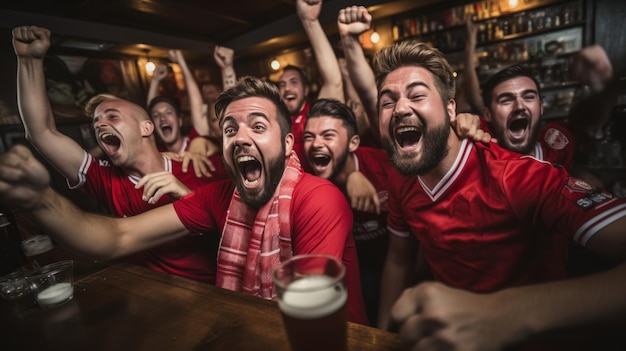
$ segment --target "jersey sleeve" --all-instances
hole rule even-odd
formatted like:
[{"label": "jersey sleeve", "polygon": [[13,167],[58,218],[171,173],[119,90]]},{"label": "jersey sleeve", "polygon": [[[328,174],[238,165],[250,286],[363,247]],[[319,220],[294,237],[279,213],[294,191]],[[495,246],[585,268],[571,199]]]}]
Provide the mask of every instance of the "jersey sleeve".
[{"label": "jersey sleeve", "polygon": [[505,168],[503,176],[503,185],[513,211],[521,221],[528,220],[532,222],[534,228],[546,227],[557,233],[569,236],[581,245],[585,246],[589,239],[607,225],[626,215],[626,199],[619,199],[604,189],[595,189],[584,180],[569,176],[566,169],[526,156],[517,161],[510,161]]},{"label": "jersey sleeve", "polygon": [[201,233],[215,229],[221,229],[225,221],[226,214],[232,195],[233,190],[231,181],[223,181],[209,184],[200,187],[190,194],[172,203],[179,218],[185,227],[192,233]]}]

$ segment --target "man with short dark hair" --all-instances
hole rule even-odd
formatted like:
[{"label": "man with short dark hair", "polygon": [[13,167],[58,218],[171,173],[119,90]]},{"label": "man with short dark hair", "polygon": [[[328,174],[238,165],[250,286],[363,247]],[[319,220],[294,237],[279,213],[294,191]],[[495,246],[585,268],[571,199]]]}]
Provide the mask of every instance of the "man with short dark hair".
[{"label": "man with short dark hair", "polygon": [[243,78],[234,87],[222,93],[215,104],[223,132],[223,158],[231,179],[212,183],[172,203],[130,218],[110,218],[85,213],[51,190],[47,173],[24,147],[16,147],[0,157],[0,204],[17,204],[32,214],[59,241],[86,255],[108,258],[127,254],[152,247],[186,235],[188,230],[194,233],[220,231],[222,235],[217,258],[216,286],[268,299],[275,298],[271,273],[281,262],[294,255],[309,253],[327,254],[342,259],[346,267],[346,284],[348,291],[348,312],[351,321],[368,324],[362,297],[355,244],[351,234],[352,213],[343,195],[336,186],[328,181],[304,172],[294,151],[290,115],[274,85],[256,78]]},{"label": "man with short dark hair", "polygon": [[[461,139],[453,133],[450,124],[456,118],[455,81],[452,69],[442,53],[424,43],[403,41],[381,50],[374,61],[379,97],[378,103],[382,144],[402,177],[390,177],[388,226],[391,234],[382,285],[379,327],[388,329],[393,321],[400,323],[400,334],[417,348],[432,349],[441,345],[472,350],[496,350],[537,340],[548,333],[625,320],[626,311],[626,263],[626,199],[620,199],[603,189],[595,189],[586,182],[570,176],[564,168],[501,148],[495,143],[483,144]],[[603,254],[621,263],[609,271],[567,281],[565,271],[568,240],[573,240],[590,250]],[[437,282],[425,282],[404,290],[412,267],[410,235],[416,238]]]}]

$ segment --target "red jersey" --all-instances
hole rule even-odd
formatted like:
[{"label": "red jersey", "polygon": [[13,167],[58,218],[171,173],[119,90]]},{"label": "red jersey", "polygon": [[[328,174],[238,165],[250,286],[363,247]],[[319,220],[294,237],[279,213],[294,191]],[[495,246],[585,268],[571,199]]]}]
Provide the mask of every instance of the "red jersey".
[{"label": "red jersey", "polygon": [[[199,136],[199,135],[195,128],[192,127],[188,135],[184,136],[183,143],[181,149],[180,151],[179,149],[179,153],[181,153],[188,150],[190,141]],[[167,152],[168,150],[164,147],[159,145],[158,148],[159,152]]]},{"label": "red jersey", "polygon": [[569,168],[576,152],[576,145],[574,136],[569,129],[565,122],[555,122],[547,124],[539,132],[535,149],[535,156],[537,159],[564,166],[564,167]]},{"label": "red jersey", "polygon": [[424,255],[437,279],[452,286],[479,292],[487,292],[513,286],[556,280],[566,277],[567,241],[572,238],[583,246],[598,231],[611,222],[626,215],[626,199],[620,199],[605,191],[596,191],[584,181],[569,176],[565,168],[505,150],[494,143],[487,145],[474,143],[464,140],[454,165],[434,188],[430,189],[417,177],[399,177],[391,180],[388,223],[392,235],[408,236],[411,231],[420,242]]},{"label": "red jersey", "polygon": [[[111,214],[121,217],[133,216],[171,202],[169,196],[164,196],[155,204],[150,204],[142,199],[143,189],[134,189],[140,178],[128,175],[119,168],[114,166],[108,161],[93,158],[89,153],[85,152],[85,157],[79,172],[79,182],[75,184],[68,183],[71,189],[79,188],[105,206]],[[209,283],[215,283],[216,256],[208,251],[211,247],[215,253],[218,243],[212,235],[190,235],[142,252],[132,255],[127,258],[130,262],[146,266],[157,271],[169,273]],[[184,184],[193,191],[200,186],[219,179],[223,179],[228,176],[223,169],[211,178],[201,177],[195,177],[192,164],[186,173],[182,173],[182,163],[163,157],[165,168]],[[223,163],[217,159],[213,162],[218,167]]]},{"label": "red jersey", "polygon": [[[351,232],[352,218],[351,210],[344,196],[339,189],[327,180],[305,173],[294,189],[292,199],[291,217],[293,254],[317,253],[330,255],[341,258],[346,267],[345,279],[348,292],[348,308],[351,321],[368,325],[361,289],[356,248]],[[202,232],[215,229],[223,230],[228,210],[234,191],[234,184],[230,180],[221,182],[216,182],[198,189],[192,194],[174,203],[174,207],[182,223],[192,232]]]},{"label": "red jersey", "polygon": [[[576,152],[576,144],[574,135],[568,128],[566,123],[562,121],[548,123],[540,129],[537,136],[537,140],[535,144],[534,151],[535,158],[542,161],[546,161],[556,165],[560,165],[569,168]],[[489,133],[489,127],[482,117],[480,120],[480,128]]]},{"label": "red jersey", "polygon": [[[302,110],[296,115],[292,117],[292,133],[294,136],[294,144],[293,148],[296,152],[300,160],[306,160],[304,150],[304,135],[306,120],[306,115],[309,110],[311,105],[309,102],[305,102]],[[310,166],[308,166],[307,162],[304,162],[302,166],[306,169]]]},{"label": "red jersey", "polygon": [[395,171],[387,155],[383,150],[365,147],[358,147],[354,154],[356,170],[361,172],[372,184],[376,190],[381,204],[380,216],[369,212],[354,211],[353,233],[359,254],[359,264],[363,269],[363,266],[368,266],[381,268],[384,263],[387,250],[388,234],[387,225],[388,203],[387,179],[388,174]]}]

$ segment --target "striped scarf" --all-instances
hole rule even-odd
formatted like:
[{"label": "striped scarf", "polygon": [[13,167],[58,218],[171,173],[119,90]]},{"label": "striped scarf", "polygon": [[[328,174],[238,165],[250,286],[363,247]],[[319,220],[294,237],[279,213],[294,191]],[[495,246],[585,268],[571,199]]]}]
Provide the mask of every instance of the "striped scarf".
[{"label": "striped scarf", "polygon": [[272,272],[281,262],[292,256],[290,211],[293,190],[303,174],[302,168],[296,153],[292,151],[281,180],[274,194],[273,198],[264,205],[257,211],[242,201],[236,188],[228,210],[227,216],[218,253],[216,281],[216,285],[223,288],[236,291],[241,291],[247,294],[273,300],[275,296],[273,287]]}]

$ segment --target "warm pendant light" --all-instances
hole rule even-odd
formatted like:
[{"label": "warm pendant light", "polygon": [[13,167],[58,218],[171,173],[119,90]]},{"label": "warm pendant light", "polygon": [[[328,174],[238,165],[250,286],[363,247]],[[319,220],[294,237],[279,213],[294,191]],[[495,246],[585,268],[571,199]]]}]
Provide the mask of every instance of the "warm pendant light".
[{"label": "warm pendant light", "polygon": [[145,67],[146,71],[148,74],[152,74],[154,71],[156,67],[156,66],[151,60],[149,56],[150,49],[145,48],[143,50],[146,55],[146,62]]}]

